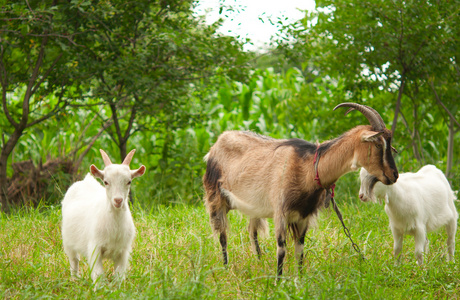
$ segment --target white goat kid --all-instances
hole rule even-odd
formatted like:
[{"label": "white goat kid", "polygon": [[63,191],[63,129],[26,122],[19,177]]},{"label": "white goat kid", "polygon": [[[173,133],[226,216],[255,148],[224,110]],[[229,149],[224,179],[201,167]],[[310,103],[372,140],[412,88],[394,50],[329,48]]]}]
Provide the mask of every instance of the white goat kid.
[{"label": "white goat kid", "polygon": [[429,242],[426,234],[445,225],[447,233],[448,261],[454,260],[455,242],[458,214],[454,204],[455,196],[444,174],[433,165],[426,165],[416,173],[404,173],[400,174],[398,181],[392,185],[384,185],[362,167],[360,174],[361,185],[359,193],[360,199],[365,202],[371,200],[375,203],[376,199],[385,199],[385,211],[388,216],[394,240],[394,255],[399,263],[404,234],[415,236],[415,256],[419,265],[423,263],[423,253],[427,251]]},{"label": "white goat kid", "polygon": [[129,255],[135,234],[135,228],[128,204],[128,196],[132,179],[143,175],[145,171],[143,164],[138,170],[130,170],[129,165],[136,150],[131,150],[121,165],[112,163],[104,151],[100,150],[105,166],[104,171],[91,164],[90,170],[93,176],[99,178],[103,181],[105,188],[93,178],[89,173],[83,181],[76,182],[68,189],[62,202],[62,229],[63,245],[70,262],[72,276],[78,276],[79,262],[79,254],[87,258],[92,269],[91,276],[94,283],[103,272],[103,259],[109,259],[113,260],[117,277],[122,280],[128,265]]}]

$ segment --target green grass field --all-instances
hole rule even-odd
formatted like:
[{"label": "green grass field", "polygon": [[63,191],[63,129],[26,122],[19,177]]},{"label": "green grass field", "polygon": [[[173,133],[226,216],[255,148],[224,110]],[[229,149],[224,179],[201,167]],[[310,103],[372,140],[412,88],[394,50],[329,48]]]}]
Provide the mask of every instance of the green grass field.
[{"label": "green grass field", "polygon": [[420,267],[416,264],[413,252],[414,242],[412,237],[406,237],[401,264],[395,266],[392,254],[393,241],[382,205],[361,203],[353,199],[341,201],[339,196],[337,201],[354,240],[362,250],[366,258],[364,263],[353,249],[333,211],[328,209],[321,212],[317,227],[308,232],[305,247],[306,256],[303,274],[298,273],[292,241],[288,241],[288,252],[282,280],[276,281],[276,244],[273,235],[273,224],[270,219],[271,233],[268,238],[261,240],[262,256],[260,260],[252,254],[246,229],[247,219],[236,211],[229,212],[231,227],[229,238],[229,268],[223,268],[219,243],[212,235],[204,205],[190,206],[181,205],[152,207],[149,211],[135,206],[132,211],[137,231],[127,278],[121,285],[112,279],[112,263],[105,263],[107,277],[95,290],[90,278],[88,266],[83,262],[81,277],[77,279],[70,278],[70,268],[62,247],[60,228],[61,213],[59,207],[41,207],[37,209],[16,211],[9,215],[0,214],[0,298],[17,299],[60,298],[67,299],[105,298],[124,299],[302,299],[306,298],[333,299],[450,299],[460,297],[460,273],[458,265],[460,258],[457,250],[455,263],[446,263],[446,235],[444,230],[429,234],[430,251],[425,258],[425,264]]}]

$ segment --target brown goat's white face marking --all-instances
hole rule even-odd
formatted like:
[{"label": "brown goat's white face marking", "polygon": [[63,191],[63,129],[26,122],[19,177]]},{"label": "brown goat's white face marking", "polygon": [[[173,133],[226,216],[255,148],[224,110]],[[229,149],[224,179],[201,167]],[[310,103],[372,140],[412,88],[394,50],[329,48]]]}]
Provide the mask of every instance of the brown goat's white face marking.
[{"label": "brown goat's white face marking", "polygon": [[[361,136],[362,142],[366,144],[366,156],[365,158],[361,156],[361,160],[359,165],[367,169],[369,173],[376,177],[378,180],[387,185],[392,184],[398,179],[398,172],[392,155],[391,138],[391,132],[385,129],[383,132],[377,132],[370,130],[363,132]],[[360,151],[364,152],[364,148]]]}]

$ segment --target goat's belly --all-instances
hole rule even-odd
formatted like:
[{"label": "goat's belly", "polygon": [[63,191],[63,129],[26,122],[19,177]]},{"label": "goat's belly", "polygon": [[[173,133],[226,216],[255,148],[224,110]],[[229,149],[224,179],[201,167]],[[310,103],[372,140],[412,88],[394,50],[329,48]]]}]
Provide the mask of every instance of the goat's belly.
[{"label": "goat's belly", "polygon": [[230,191],[222,187],[221,189],[222,194],[226,197],[229,202],[231,209],[235,209],[250,217],[255,218],[272,218],[274,214],[273,209],[269,201],[265,201],[263,197],[259,195],[247,193],[248,194],[237,195]]},{"label": "goat's belly", "polygon": [[250,209],[240,208],[235,208],[244,214],[252,218],[273,218],[274,213],[271,207],[258,207],[254,209]]}]

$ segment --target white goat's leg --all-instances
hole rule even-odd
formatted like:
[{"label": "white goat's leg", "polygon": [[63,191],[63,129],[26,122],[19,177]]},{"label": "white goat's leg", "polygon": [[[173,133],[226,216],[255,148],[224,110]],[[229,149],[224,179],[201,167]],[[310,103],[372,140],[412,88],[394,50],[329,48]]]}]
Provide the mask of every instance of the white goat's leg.
[{"label": "white goat's leg", "polygon": [[419,265],[423,264],[423,261],[424,249],[427,237],[426,235],[426,231],[423,229],[419,227],[418,226],[415,230],[415,255],[417,260],[417,264]]},{"label": "white goat's leg", "polygon": [[396,260],[395,264],[396,263],[397,265],[400,261],[400,256],[403,245],[403,243],[404,233],[398,229],[393,226],[391,226],[391,228],[394,240],[394,256]]},{"label": "white goat's leg", "polygon": [[295,255],[298,262],[299,271],[302,272],[302,270],[304,255],[303,251],[304,249],[304,242],[306,233],[308,229],[308,220],[306,217],[295,224],[294,223],[291,227],[293,231],[293,235],[295,243]]},{"label": "white goat's leg", "polygon": [[455,238],[457,227],[457,223],[456,219],[453,219],[446,225],[447,237],[448,257],[449,262],[450,261],[454,261],[455,243]]},{"label": "white goat's leg", "polygon": [[79,258],[78,253],[72,250],[65,249],[65,251],[68,257],[70,264],[70,268],[71,276],[74,277],[78,277],[79,267]]},{"label": "white goat's leg", "polygon": [[90,257],[90,262],[89,260],[91,271],[91,277],[94,283],[98,278],[99,276],[103,274],[103,267],[101,251],[100,247],[91,247],[91,245],[89,249],[95,249],[90,253],[92,253]]},{"label": "white goat's leg", "polygon": [[114,260],[115,274],[118,280],[124,280],[126,270],[128,266],[129,258],[129,253],[127,250],[123,252]]},{"label": "white goat's leg", "polygon": [[275,213],[274,221],[275,225],[275,234],[277,242],[277,273],[278,277],[282,275],[283,269],[283,265],[286,252],[286,221],[281,211]]}]

